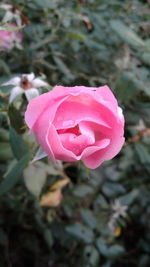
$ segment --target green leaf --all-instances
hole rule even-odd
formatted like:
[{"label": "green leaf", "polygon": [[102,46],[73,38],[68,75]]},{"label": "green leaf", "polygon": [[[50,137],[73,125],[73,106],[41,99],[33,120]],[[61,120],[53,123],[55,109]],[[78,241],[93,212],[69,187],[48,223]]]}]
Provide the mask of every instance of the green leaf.
[{"label": "green leaf", "polygon": [[73,32],[68,32],[68,36],[71,40],[72,39],[80,41],[85,41],[86,39],[86,35],[82,34],[84,33],[77,32],[73,31],[75,32],[71,31]]},{"label": "green leaf", "polygon": [[106,246],[105,242],[102,238],[98,238],[96,243],[97,245],[97,247],[100,253],[104,256],[110,259],[115,259],[123,255],[124,253],[125,252],[123,247],[119,245],[115,244],[117,245],[113,245],[109,247]]},{"label": "green leaf", "polygon": [[93,239],[94,239],[94,235],[92,231],[91,232],[90,228],[87,227],[77,222],[71,225],[66,227],[66,231],[75,237],[83,241],[88,244],[91,243],[92,243]]},{"label": "green leaf", "polygon": [[80,197],[84,197],[89,194],[93,193],[94,191],[93,187],[86,185],[80,185],[76,187],[73,193],[75,196]]},{"label": "green leaf", "polygon": [[11,148],[9,143],[7,142],[4,142],[0,143],[0,159],[1,161],[5,161],[13,158],[13,156]]},{"label": "green leaf", "polygon": [[143,53],[140,57],[140,58],[146,65],[150,66],[150,53]]},{"label": "green leaf", "polygon": [[46,8],[44,9],[50,8],[54,9],[56,7],[56,3],[48,0],[41,0],[43,1],[39,0],[34,0],[35,3],[41,8]]},{"label": "green leaf", "polygon": [[53,244],[53,239],[51,231],[48,229],[44,229],[44,231],[43,235],[46,242],[49,248],[51,248]]},{"label": "green leaf", "polygon": [[42,162],[35,162],[34,164],[30,164],[24,171],[24,181],[27,188],[31,193],[37,197],[39,197],[39,196],[44,185],[46,181],[47,173],[45,167],[46,166],[43,166]]},{"label": "green leaf", "polygon": [[13,159],[8,163],[6,172],[4,173],[3,178],[4,178],[10,173],[8,172],[12,172],[11,171],[15,165],[16,165],[17,161],[16,159]]},{"label": "green leaf", "polygon": [[0,141],[7,141],[5,142],[9,141],[9,134],[7,130],[3,129],[1,129],[0,132]]},{"label": "green leaf", "polygon": [[133,98],[139,91],[140,90],[142,89],[142,85],[140,81],[138,80],[137,79],[133,73],[125,71],[121,76],[119,76],[116,82],[116,86],[117,90],[116,89],[117,99],[118,97],[120,101],[124,101],[126,102]]},{"label": "green leaf", "polygon": [[8,238],[6,234],[3,229],[0,228],[0,245],[4,245],[3,246],[7,244],[8,240]]},{"label": "green leaf", "polygon": [[147,165],[145,164],[150,164],[150,154],[149,154],[147,149],[143,144],[137,143],[135,145],[134,144],[135,150],[139,159],[142,164]]},{"label": "green leaf", "polygon": [[17,133],[21,133],[24,132],[24,121],[21,115],[17,109],[12,105],[10,105],[9,108],[8,113],[10,121],[11,127],[15,129]]},{"label": "green leaf", "polygon": [[97,223],[93,213],[91,213],[93,212],[87,209],[80,209],[80,214],[82,218],[84,223],[92,229],[95,229],[97,227]]},{"label": "green leaf", "polygon": [[30,159],[30,155],[29,153],[27,154],[21,159],[17,162],[17,163],[5,178],[0,185],[0,195],[1,195],[5,193],[11,189],[18,181],[19,180],[23,170],[27,165]]},{"label": "green leaf", "polygon": [[110,23],[111,26],[114,31],[122,40],[130,45],[136,49],[144,49],[146,51],[150,51],[150,49],[148,45],[133,31],[122,22],[119,20],[111,20]]},{"label": "green leaf", "polygon": [[100,255],[98,251],[94,246],[88,245],[87,245],[84,250],[84,254],[85,264],[86,267],[90,266],[88,267],[93,267],[97,266],[98,263],[100,259]]},{"label": "green leaf", "polygon": [[12,128],[10,128],[10,144],[15,157],[19,160],[20,159],[24,156],[27,152],[28,151],[26,146],[22,139],[22,137],[16,133],[16,131]]},{"label": "green leaf", "polygon": [[98,195],[95,201],[95,204],[99,206],[104,209],[108,209],[109,206],[106,199],[102,194],[98,194]]},{"label": "green leaf", "polygon": [[62,60],[63,59],[58,58],[60,57],[53,56],[53,58],[55,62],[58,67],[59,71],[64,74],[67,78],[69,80],[73,80],[74,79],[74,75],[72,74],[70,70],[67,66]]},{"label": "green leaf", "polygon": [[89,39],[87,40],[89,41],[85,40],[85,45],[90,48],[97,51],[101,51],[102,49],[102,52],[105,48],[106,49],[105,45],[100,43],[100,42],[92,40],[93,39]]},{"label": "green leaf", "polygon": [[118,194],[122,194],[125,193],[125,189],[122,184],[118,183],[109,182],[105,182],[103,186],[102,185],[102,190],[106,196],[111,197],[115,197],[117,193]]},{"label": "green leaf", "polygon": [[135,200],[138,196],[139,195],[139,191],[137,189],[133,189],[132,191],[127,194],[124,195],[120,197],[118,197],[119,202],[120,200],[121,205],[131,205]]}]

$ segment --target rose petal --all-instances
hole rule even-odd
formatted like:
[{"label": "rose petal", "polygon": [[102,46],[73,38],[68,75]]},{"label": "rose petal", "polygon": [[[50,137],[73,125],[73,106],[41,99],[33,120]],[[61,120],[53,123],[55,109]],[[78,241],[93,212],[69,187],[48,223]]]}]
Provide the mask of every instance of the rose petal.
[{"label": "rose petal", "polygon": [[[54,126],[51,124],[49,127],[46,138],[47,142],[47,144],[51,150],[52,150],[54,154],[56,159],[70,162],[74,161],[78,159],[72,151],[70,151],[63,147],[63,146],[60,140],[59,135],[58,135],[56,130]],[[51,159],[51,156],[50,157]]]},{"label": "rose petal", "polygon": [[[41,95],[36,98],[32,99],[29,103],[27,107],[27,109],[25,113],[25,119],[26,123],[30,129],[33,127],[36,121],[44,110],[45,108],[46,110],[49,106],[50,98],[50,93],[46,93]],[[53,105],[53,100],[52,103]]]},{"label": "rose petal", "polygon": [[82,133],[86,135],[90,136],[90,138],[96,142],[104,138],[104,137],[108,137],[110,138],[112,132],[112,128],[104,126],[104,125],[100,123],[102,122],[98,123],[95,123],[90,121],[83,121],[79,123],[79,128],[81,132]]},{"label": "rose petal", "polygon": [[109,88],[109,87],[105,85],[106,86],[102,86],[98,88],[97,89],[96,91],[98,96],[100,97],[98,98],[104,98],[102,99],[108,102],[110,102],[112,109],[112,110],[116,111],[118,106],[118,105],[117,101],[112,92]]},{"label": "rose petal", "polygon": [[[35,100],[31,100],[27,108],[27,110],[25,114],[25,120],[30,129],[31,128],[32,128],[37,119],[43,111],[46,107],[47,108],[48,103],[50,104],[54,102],[54,100],[57,101],[57,99],[65,97],[63,98],[67,99],[65,98],[71,96],[69,95],[76,96],[81,95],[82,92],[83,94],[87,93],[87,95],[91,97],[88,98],[91,103],[91,99],[96,95],[94,94],[96,89],[93,89],[93,90],[89,87],[79,86],[71,87],[55,86],[52,91],[49,92],[41,95]],[[105,106],[104,103],[100,106],[99,105],[95,100],[93,106],[97,107],[97,111],[101,110],[101,113],[106,114],[108,113],[107,117],[112,121],[112,125],[113,123],[113,121],[111,117],[115,115],[110,111],[109,113],[108,109],[109,108]],[[87,98],[86,97],[85,102],[87,102]],[[81,96],[78,99],[79,101]],[[105,119],[107,119],[106,117],[105,115]],[[83,98],[82,101],[83,103]]]},{"label": "rose petal", "polygon": [[61,142],[64,147],[64,148],[68,149],[68,150],[73,152],[76,156],[79,156],[86,147],[93,144],[94,142],[91,137],[86,135],[82,135],[76,136],[75,134],[69,133],[63,133],[65,134],[60,134],[59,137]]},{"label": "rose petal", "polygon": [[86,167],[89,168],[94,169],[100,166],[105,160],[109,160],[113,158],[117,153],[121,150],[122,146],[124,143],[124,139],[122,136],[118,142],[118,143],[115,149],[113,151],[113,147],[112,149],[107,151],[107,147],[105,150],[105,148],[100,151],[96,152],[92,154],[88,157],[84,159],[83,160],[83,161]]},{"label": "rose petal", "polygon": [[90,139],[91,139],[91,143],[95,143],[95,135],[92,127],[89,126],[91,125],[87,122],[82,121],[82,122],[79,123],[79,127],[81,134],[85,135],[86,136]]},{"label": "rose petal", "polygon": [[107,118],[106,115],[106,108],[97,103],[93,102],[91,106],[89,104],[89,106],[79,102],[77,102],[78,98],[80,101],[80,96],[79,96],[72,100],[71,102],[69,98],[60,105],[56,113],[55,120],[54,118],[53,124],[55,125],[56,129],[62,129],[69,128],[73,127],[83,120],[89,121],[93,121],[103,125],[110,128],[109,121],[111,125],[114,121],[114,117],[113,113],[108,111],[108,108],[107,111]]},{"label": "rose petal", "polygon": [[[47,109],[40,115],[39,116],[36,122],[33,127],[33,130],[35,135],[38,142],[41,146],[46,152],[48,154],[52,161],[55,161],[55,157],[50,145],[47,142],[46,136],[50,125],[53,118],[54,117],[57,110],[59,106],[65,99],[60,99],[60,100],[55,103],[56,102],[51,103],[51,105],[47,105]],[[25,117],[28,122],[30,122],[30,120],[27,120],[31,118],[29,117],[28,116],[30,115],[30,112],[26,114],[29,115],[26,117]],[[31,120],[32,123],[34,121],[32,120]],[[35,99],[31,100],[32,101]],[[42,102],[41,105],[42,107]],[[38,99],[37,97],[36,99]]]},{"label": "rose petal", "polygon": [[33,130],[37,141],[40,145],[42,148],[51,159],[54,163],[55,159],[55,157],[53,152],[47,143],[46,138],[47,133],[49,126],[49,109],[47,109],[47,111],[43,114],[40,116],[40,120],[37,121],[34,126]]},{"label": "rose petal", "polygon": [[100,165],[103,161],[112,159],[114,157],[118,154],[121,149],[123,145],[125,140],[123,136],[123,130],[122,125],[123,124],[119,123],[118,124],[117,123],[112,131],[110,142],[109,146],[103,150],[99,151],[96,152],[92,154],[88,157],[83,160],[84,164],[89,168],[95,169],[96,168]]},{"label": "rose petal", "polygon": [[[91,155],[91,158],[93,154],[98,151],[100,152],[100,151],[105,149],[110,143],[110,139],[106,138],[105,138],[101,140],[96,144],[98,145],[94,145],[86,148],[85,149],[82,153],[80,157],[81,161],[82,159],[85,164],[86,159]],[[87,166],[86,163],[85,165]]]}]

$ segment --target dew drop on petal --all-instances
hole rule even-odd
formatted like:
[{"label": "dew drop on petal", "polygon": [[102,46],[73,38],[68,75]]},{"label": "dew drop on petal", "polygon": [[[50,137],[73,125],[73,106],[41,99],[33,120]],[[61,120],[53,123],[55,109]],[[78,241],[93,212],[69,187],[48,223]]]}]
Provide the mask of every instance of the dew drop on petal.
[{"label": "dew drop on petal", "polygon": [[74,122],[73,120],[68,120],[63,122],[63,127],[69,127],[73,126]]}]

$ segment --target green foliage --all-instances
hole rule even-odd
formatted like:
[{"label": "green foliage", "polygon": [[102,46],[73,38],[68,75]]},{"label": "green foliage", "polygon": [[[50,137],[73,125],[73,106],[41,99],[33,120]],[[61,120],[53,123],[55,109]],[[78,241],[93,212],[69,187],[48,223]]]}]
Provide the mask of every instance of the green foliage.
[{"label": "green foliage", "polygon": [[0,195],[1,195],[7,192],[8,191],[16,184],[20,177],[24,168],[26,167],[29,161],[29,154],[27,154],[22,158],[17,162],[17,163],[7,175],[4,179],[0,185]]},{"label": "green foliage", "polygon": [[17,159],[19,160],[20,159],[28,152],[27,147],[23,141],[21,137],[21,136],[18,135],[13,128],[10,128],[10,143],[13,153],[16,158]]},{"label": "green foliage", "polygon": [[121,256],[124,252],[123,246],[122,248],[120,245],[113,245],[109,247],[107,247],[104,240],[100,238],[97,241],[97,245],[98,249],[102,255],[103,255],[110,259],[114,259],[118,257],[119,256]]},{"label": "green foliage", "polygon": [[24,125],[23,117],[21,115],[19,111],[20,110],[15,109],[17,108],[12,105],[10,105],[9,108],[8,113],[10,121],[10,124],[12,128],[14,128],[17,133],[21,133],[23,131],[22,129]]},{"label": "green foliage", "polygon": [[150,50],[149,46],[147,45],[145,41],[141,39],[138,35],[123,23],[121,21],[117,20],[111,20],[110,23],[112,28],[117,34],[124,42],[129,44],[130,45],[134,48],[138,50],[145,50],[145,52]]},{"label": "green foliage", "polygon": [[77,222],[72,225],[66,227],[66,231],[70,233],[77,238],[78,238],[83,241],[87,244],[92,243],[93,239],[94,238],[93,233],[90,229],[90,228],[87,227]]},{"label": "green foliage", "polygon": [[[150,177],[150,64],[150,58],[149,1],[136,0],[132,1],[108,0],[75,0],[71,1],[59,0],[37,0],[31,1],[13,0],[14,7],[19,9],[22,15],[23,25],[19,29],[23,35],[22,50],[1,51],[0,68],[0,194],[0,266],[24,267],[28,266],[43,267],[47,266],[56,267],[80,266],[91,267],[99,266],[104,267],[126,266],[145,267],[149,266],[150,258]],[[46,158],[36,164],[30,163],[37,148],[34,138],[28,135],[24,120],[24,114],[27,103],[24,95],[19,97],[9,106],[8,101],[12,86],[4,86],[3,83],[20,74],[32,72],[39,76],[46,78],[50,85],[48,90],[56,84],[98,86],[108,84],[114,92],[123,110],[126,119],[125,132],[126,142],[120,154],[113,160],[103,164],[100,168],[87,174],[83,166],[73,165],[60,165],[57,171]],[[61,175],[68,175],[71,181],[63,191],[62,203],[58,206],[41,207],[39,203],[40,196],[44,194],[59,192],[60,188],[50,190],[51,186],[58,187],[58,181]],[[120,209],[124,206],[125,212],[118,216],[115,210],[115,202],[116,198],[120,204]],[[0,23],[0,30],[12,30],[10,26]],[[0,17],[2,18],[5,11],[0,8]],[[113,215],[118,217],[113,225]],[[56,201],[59,195],[55,194]],[[18,27],[12,29],[18,30]],[[43,88],[41,92],[45,92]]]}]

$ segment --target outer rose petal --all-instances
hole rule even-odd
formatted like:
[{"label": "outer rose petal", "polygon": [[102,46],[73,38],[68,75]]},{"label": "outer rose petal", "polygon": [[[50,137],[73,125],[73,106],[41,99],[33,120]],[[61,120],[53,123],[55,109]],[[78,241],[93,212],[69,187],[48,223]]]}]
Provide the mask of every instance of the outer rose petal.
[{"label": "outer rose petal", "polygon": [[125,140],[123,136],[123,121],[119,121],[119,122],[116,126],[112,133],[110,144],[108,147],[103,150],[95,152],[96,153],[92,154],[88,157],[83,159],[84,164],[89,168],[94,169],[96,168],[106,160],[109,160],[116,156],[120,151],[123,145]]},{"label": "outer rose petal", "polygon": [[100,166],[105,160],[109,160],[116,156],[120,151],[124,143],[125,138],[121,137],[117,144],[115,145],[117,146],[112,146],[111,150],[109,150],[109,148],[107,152],[107,148],[99,151],[92,154],[88,157],[84,159],[83,160],[84,163],[87,168],[95,169],[96,168]]},{"label": "outer rose petal", "polygon": [[[101,140],[100,140],[97,146],[95,145],[88,147],[83,151],[80,157],[80,158],[85,164],[85,160],[83,159],[88,159],[89,156],[95,154],[97,151],[100,152],[107,148],[108,147],[110,143],[110,139],[106,138]],[[85,165],[87,166],[86,163]]]},{"label": "outer rose petal", "polygon": [[97,90],[96,91],[99,96],[98,100],[99,98],[103,98],[105,101],[109,102],[110,105],[111,103],[111,107],[113,111],[116,111],[117,109],[118,104],[116,99],[111,91],[108,86],[104,85],[106,86],[104,86],[97,88]]},{"label": "outer rose petal", "polygon": [[32,128],[36,122],[39,117],[42,113],[49,105],[51,99],[50,94],[51,96],[50,92],[41,95],[35,98],[30,101],[27,107],[27,109],[25,113],[25,119],[26,123],[31,130]]},{"label": "outer rose petal", "polygon": [[[97,103],[92,103],[94,107],[88,108],[90,107],[86,105],[79,102],[70,101],[69,102],[69,97],[66,102],[65,100],[60,106],[57,111],[55,119],[53,123],[57,129],[62,129],[70,127],[73,127],[81,121],[84,120],[89,121],[93,121],[103,125],[104,126],[110,128],[110,125],[108,124],[108,120],[105,115],[106,111],[105,107]],[[114,117],[113,113],[108,111],[107,109],[107,113],[109,116],[109,121],[113,122],[114,121]],[[75,99],[76,101],[81,98],[79,96],[78,95]],[[98,111],[101,110],[101,113]]]},{"label": "outer rose petal", "polygon": [[56,103],[57,99],[59,100],[61,97],[61,99],[67,97],[65,96],[69,97],[69,95],[77,95],[86,90],[81,86],[76,88],[76,90],[71,89],[73,88],[60,86],[55,86],[52,91],[49,92],[41,95],[39,97],[32,99],[27,107],[27,109],[25,113],[25,120],[29,128],[31,129],[34,125],[36,121],[42,113],[46,109],[51,105],[55,103]]},{"label": "outer rose petal", "polygon": [[[82,93],[89,95],[92,99],[94,98],[99,102],[101,102],[101,98],[98,94],[97,96],[96,90],[97,88],[88,87],[80,86],[71,87],[55,86],[52,91],[49,92],[41,95],[39,97],[32,100],[30,102],[27,108],[27,110],[25,114],[25,120],[30,129],[31,128],[32,128],[34,124],[40,115],[44,110],[46,108],[50,105],[51,105],[51,102],[56,101],[57,101],[57,99],[65,97],[70,95],[75,96],[79,95]],[[109,103],[104,103],[102,100],[104,106],[105,105]],[[108,108],[110,107],[106,106],[108,110]],[[103,87],[99,87],[98,89],[101,88]]]},{"label": "outer rose petal", "polygon": [[[32,128],[38,142],[41,146],[46,152],[48,154],[52,161],[55,161],[55,156],[48,142],[47,141],[46,137],[48,132],[51,121],[55,115],[56,111],[61,103],[61,102],[65,100],[65,98],[60,100],[56,102],[58,103],[52,102],[51,101],[51,105],[48,105],[47,109],[44,110],[44,111],[39,117],[36,121],[36,123],[34,123],[33,128]],[[31,99],[28,106],[30,106],[30,104],[32,101]],[[36,99],[40,98],[41,97],[37,97]],[[28,113],[27,115],[29,116],[30,114]],[[35,99],[34,97],[33,101]],[[25,117],[26,119],[26,116]]]},{"label": "outer rose petal", "polygon": [[51,149],[48,144],[46,140],[47,130],[48,132],[49,125],[48,120],[49,122],[49,109],[47,109],[47,112],[43,113],[40,117],[40,118],[35,124],[33,130],[34,133],[38,142],[45,152],[48,154],[52,161],[55,161],[55,157],[52,150]]},{"label": "outer rose petal", "polygon": [[48,148],[51,148],[54,153],[55,157],[55,158],[60,160],[72,162],[72,161],[76,161],[78,159],[73,152],[68,150],[64,148],[60,141],[60,139],[58,135],[54,126],[52,125],[50,125],[46,138],[48,146],[50,147]]}]

